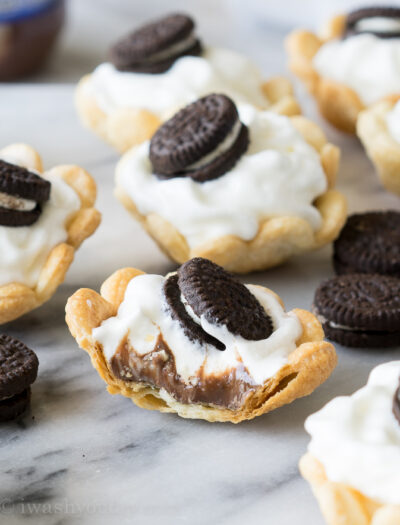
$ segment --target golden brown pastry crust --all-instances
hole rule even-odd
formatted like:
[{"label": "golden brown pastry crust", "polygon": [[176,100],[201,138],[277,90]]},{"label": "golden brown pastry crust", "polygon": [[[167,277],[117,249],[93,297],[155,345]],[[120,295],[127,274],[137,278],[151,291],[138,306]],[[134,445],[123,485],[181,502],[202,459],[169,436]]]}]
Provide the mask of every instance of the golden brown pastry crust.
[{"label": "golden brown pastry crust", "polygon": [[[302,116],[295,116],[290,118],[293,124],[311,146],[319,153],[328,184],[328,191],[317,198],[315,204],[322,217],[322,224],[319,230],[315,232],[307,221],[301,218],[287,216],[275,217],[261,222],[256,236],[250,242],[231,235],[223,236],[191,249],[182,234],[170,223],[156,213],[145,215],[140,214],[135,204],[122,188],[117,185],[115,195],[132,215],[141,223],[144,228],[156,241],[164,253],[177,262],[182,263],[191,258],[197,256],[207,258],[233,272],[240,273],[247,273],[251,271],[265,269],[279,264],[296,254],[318,248],[334,240],[338,235],[346,220],[347,208],[345,197],[333,189],[340,160],[340,152],[337,147],[327,142],[325,135],[317,125]],[[117,174],[120,167],[120,163],[117,167]]]},{"label": "golden brown pastry crust", "polygon": [[318,36],[310,31],[296,30],[289,35],[286,40],[286,47],[289,59],[289,69],[304,82],[311,94],[315,97],[322,115],[334,126],[343,132],[355,133],[357,118],[360,112],[366,107],[354,90],[344,85],[320,76],[313,66],[313,59],[318,50],[325,42],[340,37],[343,33],[346,18],[344,14],[331,19]]},{"label": "golden brown pastry crust", "polygon": [[389,131],[385,118],[388,112],[392,110],[396,103],[400,99],[400,95],[396,95],[385,99],[361,112],[358,118],[357,125],[357,134],[361,140],[365,148],[368,155],[374,164],[383,185],[390,191],[400,196],[400,144],[394,140]]},{"label": "golden brown pastry crust", "polygon": [[314,494],[318,502],[322,513],[328,525],[400,525],[400,506],[392,505],[383,505],[370,499],[354,489],[341,483],[332,482],[328,479],[323,466],[312,454],[308,453],[302,457],[299,465],[302,476],[310,483]]},{"label": "golden brown pastry crust", "polygon": [[311,393],[328,378],[336,365],[337,359],[334,346],[323,340],[324,335],[321,325],[314,315],[307,311],[298,309],[294,310],[303,327],[303,333],[297,341],[297,348],[289,355],[288,363],[279,370],[277,374],[247,398],[246,403],[241,409],[236,411],[198,404],[194,405],[179,403],[170,396],[162,399],[158,388],[136,382],[126,383],[114,377],[103,354],[101,346],[92,336],[92,330],[108,318],[116,315],[119,306],[123,300],[126,288],[131,279],[143,273],[135,268],[124,268],[116,272],[105,281],[101,288],[101,295],[90,289],[81,289],[69,298],[66,308],[66,321],[72,334],[80,346],[89,353],[94,367],[106,383],[110,394],[121,394],[132,399],[134,403],[141,407],[162,412],[174,412],[185,418],[204,419],[211,422],[222,422],[229,421],[235,423],[256,417]]},{"label": "golden brown pastry crust", "polygon": [[[75,93],[75,101],[78,113],[84,125],[93,131],[117,150],[122,153],[150,138],[154,133],[161,123],[160,118],[149,110],[129,108],[120,108],[108,114],[104,113],[97,104],[95,97],[88,92],[87,85],[91,75],[87,75],[80,80]],[[291,116],[302,113],[294,96],[292,86],[288,80],[282,77],[274,77],[264,83],[261,87],[271,105],[269,109],[280,114]]]},{"label": "golden brown pastry crust", "polygon": [[43,178],[49,175],[60,177],[73,188],[80,198],[81,208],[68,219],[67,229],[68,237],[66,242],[56,245],[49,254],[47,259],[42,269],[36,286],[31,288],[22,283],[14,282],[0,286],[0,325],[11,321],[36,308],[48,300],[55,292],[57,288],[64,280],[67,271],[73,260],[75,251],[86,238],[93,234],[100,222],[100,213],[93,207],[96,197],[96,184],[90,175],[80,167],[71,165],[58,166],[43,174],[42,162],[38,153],[28,145],[22,144],[13,144],[0,150],[0,157],[8,155],[13,158],[18,159],[19,164],[29,169],[34,169],[42,173]]}]

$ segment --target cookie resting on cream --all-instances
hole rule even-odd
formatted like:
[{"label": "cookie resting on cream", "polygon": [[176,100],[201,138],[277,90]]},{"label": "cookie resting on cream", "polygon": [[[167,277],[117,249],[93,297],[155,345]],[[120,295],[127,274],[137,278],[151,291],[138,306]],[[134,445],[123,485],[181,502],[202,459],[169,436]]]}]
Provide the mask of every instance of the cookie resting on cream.
[{"label": "cookie resting on cream", "polygon": [[104,63],[98,66],[90,76],[84,86],[85,93],[93,97],[99,107],[104,113],[108,114],[120,108],[144,109],[158,116],[161,120],[165,120],[176,110],[202,96],[214,92],[222,92],[228,95],[236,102],[248,103],[260,107],[266,107],[269,103],[261,88],[263,81],[261,73],[249,59],[235,52],[229,50],[209,47],[205,49],[201,56],[185,56],[178,58],[170,68],[163,73],[153,74],[119,71],[110,63]]},{"label": "cookie resting on cream", "polygon": [[400,505],[400,425],[393,412],[393,400],[399,384],[400,372],[400,360],[378,366],[371,372],[367,385],[350,396],[337,397],[328,403],[323,409],[309,417],[304,425],[311,436],[309,451],[324,467],[328,480],[345,485],[358,491],[363,495],[380,504]]},{"label": "cookie resting on cream", "polygon": [[[54,246],[67,240],[68,235],[66,229],[68,218],[80,209],[80,200],[73,188],[59,177],[49,175],[47,179],[51,184],[50,200],[42,205],[42,211],[38,220],[30,226],[17,227],[0,225],[0,245],[2,254],[0,265],[0,286],[15,282],[24,284],[30,287],[34,287],[38,281],[39,275],[48,256]],[[18,159],[7,157],[2,157],[5,161],[18,164]],[[29,203],[24,206],[30,207]]]},{"label": "cookie resting on cream", "polygon": [[[139,275],[130,282],[116,316],[106,320],[98,327],[93,330],[93,338],[102,345],[104,355],[114,372],[122,378],[127,365],[126,379],[138,380],[133,369],[129,369],[129,359],[135,366],[137,376],[146,368],[145,363],[153,363],[152,377],[155,381],[160,375],[157,371],[157,366],[161,368],[167,359],[173,358],[175,369],[175,376],[179,378],[180,386],[172,390],[172,381],[166,381],[160,392],[162,398],[181,396],[177,401],[186,402],[196,401],[218,405],[226,403],[229,408],[236,409],[243,403],[246,396],[259,385],[274,375],[287,361],[288,356],[296,347],[296,341],[302,333],[301,323],[293,312],[286,313],[274,294],[256,286],[248,286],[248,290],[255,296],[272,320],[274,333],[266,340],[250,341],[230,333],[225,326],[212,324],[203,317],[194,316],[195,320],[206,332],[225,344],[225,350],[221,351],[209,344],[204,344],[191,340],[184,332],[179,322],[173,319],[167,310],[167,305],[163,295],[164,277],[156,275]],[[231,395],[225,394],[225,398],[218,398],[217,391],[220,396],[224,389],[218,389],[215,385],[224,381],[231,384],[232,390]],[[204,392],[200,392],[203,383],[209,383],[209,389]],[[130,359],[126,353],[132,354]]]},{"label": "cookie resting on cream", "polygon": [[185,238],[190,247],[198,246],[208,241],[230,234],[245,240],[252,240],[257,233],[260,221],[277,216],[297,216],[307,221],[316,232],[322,223],[320,213],[313,204],[315,199],[327,190],[327,182],[318,153],[309,145],[292,124],[289,118],[264,111],[259,111],[248,105],[243,105],[238,108],[241,122],[248,126],[250,143],[248,148],[232,169],[217,179],[199,183],[188,177],[179,177],[161,182],[153,173],[149,157],[149,141],[129,151],[117,165],[116,187],[129,197],[143,216],[154,212],[172,224]]}]

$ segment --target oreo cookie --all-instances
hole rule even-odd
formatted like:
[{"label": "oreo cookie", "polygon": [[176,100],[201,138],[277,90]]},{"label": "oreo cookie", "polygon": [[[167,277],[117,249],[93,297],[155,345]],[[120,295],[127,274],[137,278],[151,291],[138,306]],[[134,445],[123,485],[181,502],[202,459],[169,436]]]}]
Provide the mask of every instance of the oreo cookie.
[{"label": "oreo cookie", "polygon": [[400,425],[400,378],[399,380],[399,386],[395,393],[395,395],[393,401],[393,413]]},{"label": "oreo cookie", "polygon": [[249,140],[248,128],[240,121],[236,106],[230,98],[222,94],[210,94],[190,104],[182,109],[160,127],[151,139],[149,154],[154,174],[161,179],[188,176],[198,182],[205,182],[220,177],[232,168],[248,148]]},{"label": "oreo cookie", "polygon": [[175,275],[168,278],[164,286],[164,293],[171,317],[179,321],[185,333],[190,339],[204,343],[212,344],[220,350],[224,350],[224,344],[206,332],[200,325],[199,318],[203,317],[210,325],[223,326],[232,334],[250,341],[266,339],[273,333],[273,325],[272,321],[254,295],[241,283],[221,267],[206,259],[200,258],[194,258],[183,264]]},{"label": "oreo cookie", "polygon": [[346,274],[324,281],[318,288],[315,294],[314,305],[315,312],[321,321],[326,335],[330,339],[345,346],[354,347],[386,347],[400,345],[400,279],[393,277],[376,274]]},{"label": "oreo cookie", "polygon": [[334,267],[337,274],[358,273],[376,273],[394,276],[400,278],[400,213],[395,211],[377,211],[351,215],[347,221],[338,238],[334,243]]},{"label": "oreo cookie", "polygon": [[128,35],[112,47],[110,53],[110,60],[118,70],[143,73],[158,74],[167,71],[179,57],[190,55],[196,56],[202,53],[201,43],[194,33],[195,24],[191,18],[183,14],[172,14],[145,25]]},{"label": "oreo cookie", "polygon": [[[400,8],[389,6],[387,7],[379,6],[358,9],[347,14],[345,36],[346,37],[367,33],[372,34],[380,38],[396,38],[400,37]],[[396,21],[391,28],[389,24],[387,28],[379,28],[379,25],[373,26],[373,24],[363,24],[363,21],[374,18],[385,19],[393,19]]]},{"label": "oreo cookie", "polygon": [[47,201],[50,197],[51,183],[33,172],[0,159],[0,225],[7,226],[28,226],[37,221],[41,213],[41,205]]},{"label": "oreo cookie", "polygon": [[38,366],[38,360],[36,354],[20,341],[4,334],[0,336],[0,421],[6,421],[15,418],[25,411],[29,404],[30,396],[30,386],[35,380],[37,376]]}]

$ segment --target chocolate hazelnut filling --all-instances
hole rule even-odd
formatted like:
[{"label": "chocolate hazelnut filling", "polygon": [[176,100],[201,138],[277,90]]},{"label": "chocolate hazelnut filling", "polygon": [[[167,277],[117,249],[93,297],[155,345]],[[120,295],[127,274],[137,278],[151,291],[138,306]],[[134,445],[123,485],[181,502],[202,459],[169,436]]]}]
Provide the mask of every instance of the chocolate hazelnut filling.
[{"label": "chocolate hazelnut filling", "polygon": [[136,382],[145,383],[153,387],[165,389],[176,401],[186,404],[204,404],[236,410],[243,406],[248,396],[256,390],[257,386],[249,375],[245,367],[241,365],[225,373],[219,374],[205,374],[204,369],[200,369],[197,375],[196,380],[190,383],[185,383],[177,372],[174,355],[160,334],[153,351],[142,356],[138,355],[129,343],[127,337],[123,340],[111,360],[111,370],[115,377],[126,382]]}]

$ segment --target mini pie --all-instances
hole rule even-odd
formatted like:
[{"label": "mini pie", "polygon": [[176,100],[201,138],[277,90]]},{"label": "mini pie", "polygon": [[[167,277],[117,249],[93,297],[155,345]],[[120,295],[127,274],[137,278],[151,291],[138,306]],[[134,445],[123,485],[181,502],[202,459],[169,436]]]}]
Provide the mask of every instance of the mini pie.
[{"label": "mini pie", "polygon": [[400,95],[396,95],[385,99],[362,111],[359,116],[357,123],[357,133],[365,148],[368,155],[374,164],[383,185],[390,191],[400,196],[400,100]]},{"label": "mini pie", "polygon": [[321,113],[329,122],[342,131],[355,133],[357,118],[360,112],[379,100],[399,93],[400,89],[400,8],[373,7],[360,9],[345,15],[336,16],[328,22],[319,35],[303,30],[297,30],[290,34],[286,42],[290,68],[306,85],[318,104]]},{"label": "mini pie", "polygon": [[338,148],[328,143],[322,131],[314,124],[301,116],[289,117],[277,115],[269,111],[260,111],[249,105],[236,106],[226,95],[211,94],[185,107],[161,126],[152,139],[126,153],[117,165],[115,195],[171,258],[180,263],[197,256],[208,258],[231,271],[243,273],[266,268],[279,264],[295,254],[321,247],[336,238],[345,221],[346,213],[345,197],[333,189],[340,156]]},{"label": "mini pie", "polygon": [[80,346],[89,353],[94,367],[106,383],[109,393],[125,395],[140,407],[163,412],[173,412],[182,417],[234,423],[253,418],[309,394],[329,377],[336,364],[336,354],[333,346],[323,340],[323,331],[319,322],[310,312],[298,309],[285,313],[281,299],[273,292],[261,286],[243,285],[220,267],[205,259],[197,258],[187,262],[174,273],[166,276],[149,275],[133,268],[126,268],[117,271],[102,284],[101,295],[90,289],[79,289],[68,301],[66,308],[66,321],[72,334]]},{"label": "mini pie", "polygon": [[24,144],[13,144],[0,150],[0,243],[2,254],[0,265],[0,325],[13,320],[41,305],[51,297],[62,282],[80,244],[95,231],[100,221],[100,213],[93,207],[96,196],[96,186],[91,176],[80,167],[71,165],[58,166],[44,173],[40,156],[33,148]]},{"label": "mini pie", "polygon": [[336,398],[318,412],[306,419],[306,429],[312,437],[308,453],[300,460],[300,470],[303,476],[310,484],[328,525],[399,525],[400,519],[400,360],[375,367],[366,386],[350,396]]},{"label": "mini pie", "polygon": [[168,16],[140,28],[117,43],[110,52],[111,63],[103,63],[93,73],[82,78],[76,90],[76,104],[79,115],[84,124],[120,152],[124,152],[130,148],[150,138],[160,124],[178,109],[198,97],[217,90],[228,94],[238,101],[249,103],[287,115],[300,114],[300,109],[293,95],[293,90],[289,81],[282,77],[276,77],[264,82],[259,71],[248,59],[233,51],[209,47],[204,48],[194,33],[194,22],[187,16],[178,14]]}]

